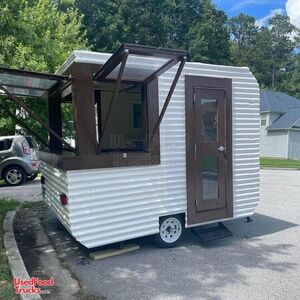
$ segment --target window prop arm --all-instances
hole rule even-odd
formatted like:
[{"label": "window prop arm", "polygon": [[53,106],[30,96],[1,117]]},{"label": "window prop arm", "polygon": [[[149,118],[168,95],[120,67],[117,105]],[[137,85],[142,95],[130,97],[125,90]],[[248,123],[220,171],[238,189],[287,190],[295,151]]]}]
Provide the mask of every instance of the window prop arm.
[{"label": "window prop arm", "polygon": [[124,50],[122,57],[121,65],[119,70],[117,80],[116,82],[114,91],[109,105],[107,114],[103,125],[102,132],[98,146],[98,154],[100,154],[103,145],[104,137],[109,119],[110,119],[111,114],[116,101],[122,78],[122,77],[125,67],[129,53],[129,51],[128,50]]},{"label": "window prop arm", "polygon": [[149,147],[147,148],[150,148],[157,131],[160,125],[165,113],[170,101],[176,86],[178,81],[181,74],[187,58],[185,56],[181,58],[181,62],[176,73],[170,88],[169,92],[167,96],[160,114],[155,125],[149,140]]}]

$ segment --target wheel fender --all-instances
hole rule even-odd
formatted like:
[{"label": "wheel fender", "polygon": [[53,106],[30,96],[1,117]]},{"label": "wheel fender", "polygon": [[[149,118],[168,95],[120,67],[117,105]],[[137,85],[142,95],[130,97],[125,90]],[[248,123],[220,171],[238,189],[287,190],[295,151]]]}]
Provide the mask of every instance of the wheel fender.
[{"label": "wheel fender", "polygon": [[3,172],[5,168],[11,165],[15,165],[20,167],[24,169],[27,174],[31,174],[31,170],[29,166],[21,159],[17,158],[13,157],[15,158],[9,158],[5,160],[1,163],[0,172],[2,178],[3,176]]}]

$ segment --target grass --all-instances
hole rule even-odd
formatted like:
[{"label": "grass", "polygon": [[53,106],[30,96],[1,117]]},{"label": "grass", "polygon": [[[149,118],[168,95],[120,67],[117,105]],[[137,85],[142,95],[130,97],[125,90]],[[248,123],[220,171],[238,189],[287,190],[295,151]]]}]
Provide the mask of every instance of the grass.
[{"label": "grass", "polygon": [[3,242],[3,223],[5,216],[8,211],[15,210],[19,203],[13,200],[7,200],[2,198],[1,200],[0,198],[0,299],[6,300],[17,299],[14,290],[12,282],[12,277],[6,254],[6,253]]},{"label": "grass", "polygon": [[261,159],[260,157],[260,166],[262,167],[266,167],[283,168],[291,168],[300,169],[300,160],[283,159],[275,158],[262,157]]}]

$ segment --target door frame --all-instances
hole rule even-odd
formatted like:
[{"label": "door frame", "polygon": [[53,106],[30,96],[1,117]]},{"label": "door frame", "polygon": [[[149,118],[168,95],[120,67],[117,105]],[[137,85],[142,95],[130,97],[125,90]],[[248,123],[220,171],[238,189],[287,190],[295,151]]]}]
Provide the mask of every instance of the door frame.
[{"label": "door frame", "polygon": [[[187,195],[187,225],[193,225],[211,221],[234,217],[233,216],[233,186],[232,163],[232,80],[228,78],[220,78],[185,75],[185,122],[186,128],[185,132],[186,136],[186,173]],[[226,171],[225,186],[226,190],[225,194],[226,200],[226,207],[212,210],[197,212],[196,205],[196,187],[195,164],[195,136],[194,103],[194,88],[199,88],[221,90],[225,92],[226,109],[225,114],[225,120],[226,162]]]}]

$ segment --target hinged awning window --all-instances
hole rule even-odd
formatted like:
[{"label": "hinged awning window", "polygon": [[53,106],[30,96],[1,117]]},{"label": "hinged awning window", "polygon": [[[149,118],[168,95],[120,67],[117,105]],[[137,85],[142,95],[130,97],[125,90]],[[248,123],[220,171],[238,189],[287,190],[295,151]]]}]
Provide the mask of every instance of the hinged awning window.
[{"label": "hinged awning window", "polygon": [[180,64],[177,70],[165,101],[152,132],[150,131],[149,148],[151,144],[163,118],[183,68],[187,58],[187,52],[183,50],[166,49],[162,48],[157,48],[139,45],[123,44],[110,58],[94,75],[93,79],[96,81],[115,80],[115,86],[104,122],[103,121],[102,135],[98,144],[98,153],[100,153],[102,148],[103,142],[107,127],[119,90],[122,81],[125,82],[131,82],[147,84],[180,62]]},{"label": "hinged awning window", "polygon": [[106,79],[117,80],[119,72],[121,67],[121,63],[124,59],[124,55],[128,55],[127,60],[122,75],[122,81],[130,81],[135,82],[148,83],[172,67],[184,58],[187,54],[187,52],[183,50],[177,50],[151,47],[138,45],[125,44],[120,47],[100,69],[94,74],[94,80],[101,81]]},{"label": "hinged awning window", "polygon": [[46,97],[49,91],[57,84],[66,82],[68,79],[68,77],[64,76],[44,73],[13,69],[8,68],[0,67],[0,86],[3,86],[10,94],[15,96],[36,97]]},{"label": "hinged awning window", "polygon": [[[59,86],[65,84],[69,78],[65,76],[30,71],[13,69],[8,68],[0,67],[0,96],[2,95],[15,102],[18,106],[22,108],[33,118],[45,128],[47,129],[50,134],[63,143],[66,148],[72,151],[76,150],[58,134],[51,128],[48,125],[39,115],[32,111],[29,107],[23,100],[17,97],[48,97],[50,93],[55,91]],[[11,115],[13,115],[12,112],[7,111]]]}]

